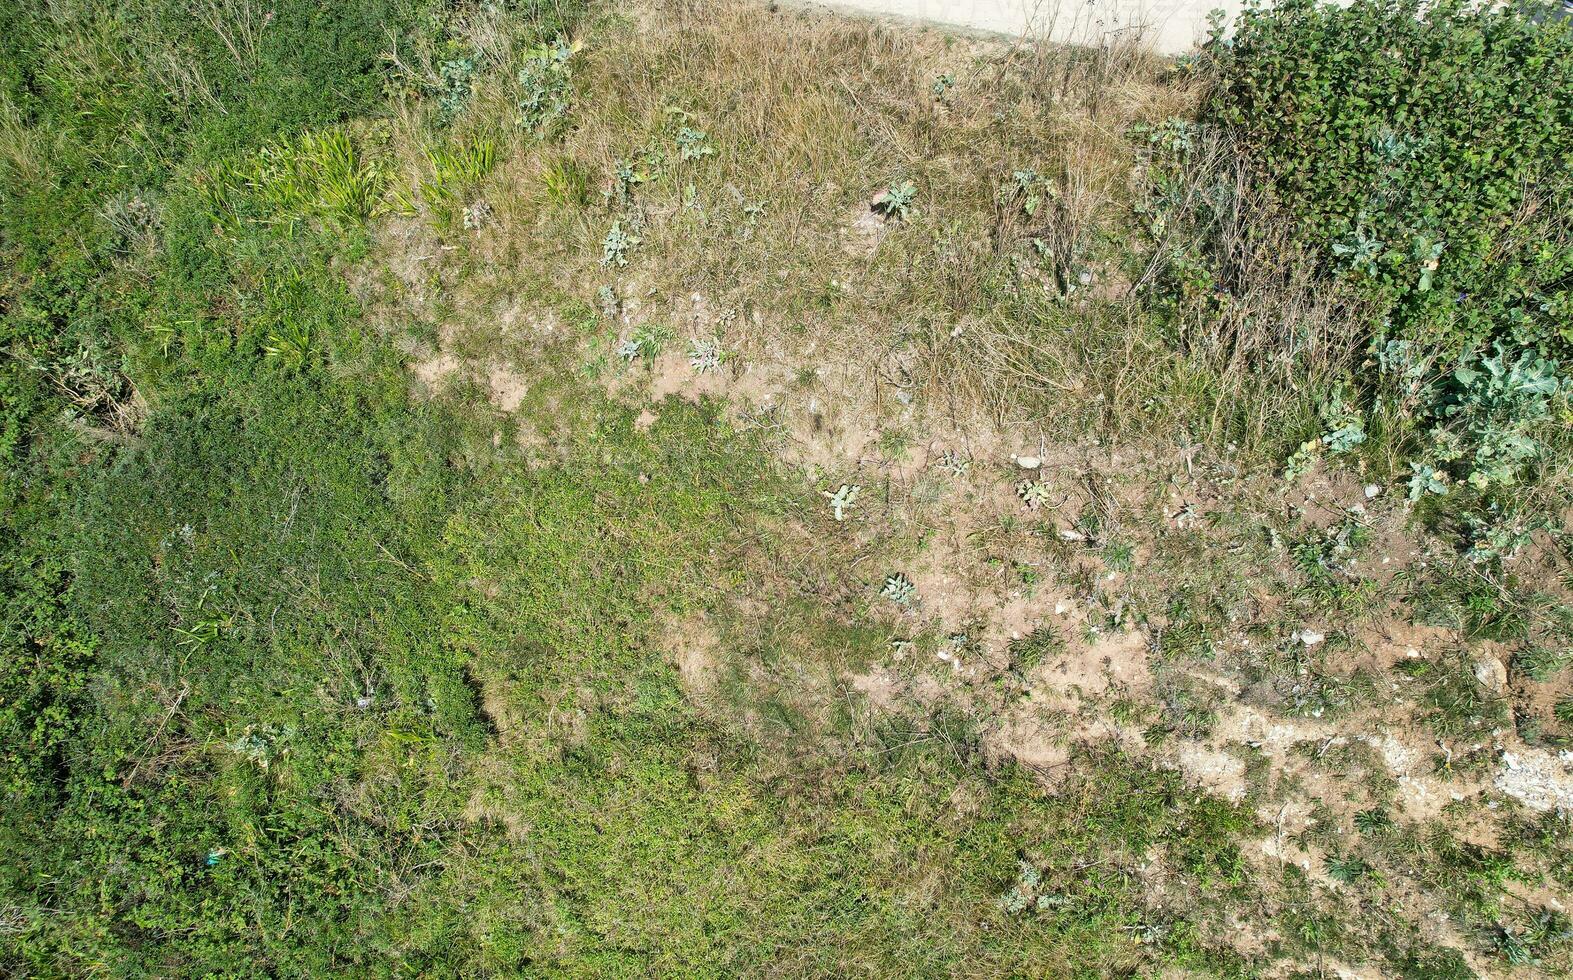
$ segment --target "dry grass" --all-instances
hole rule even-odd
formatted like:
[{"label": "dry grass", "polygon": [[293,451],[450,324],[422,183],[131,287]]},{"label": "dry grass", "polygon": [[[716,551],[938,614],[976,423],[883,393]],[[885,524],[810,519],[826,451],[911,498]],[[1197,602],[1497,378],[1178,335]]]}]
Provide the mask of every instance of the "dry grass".
[{"label": "dry grass", "polygon": [[[1321,375],[1305,365],[1333,364],[1341,341],[1299,267],[1280,259],[1280,237],[1263,231],[1244,183],[1236,212],[1217,230],[1238,260],[1240,300],[1222,317],[1200,304],[1175,338],[1148,315],[1139,256],[1160,253],[1131,219],[1144,179],[1130,125],[1186,114],[1197,96],[1133,35],[1090,48],[953,36],[804,11],[774,13],[757,5],[670,2],[635,8],[592,25],[574,62],[574,108],[566,133],[543,144],[514,125],[515,84],[510,73],[493,73],[452,127],[437,136],[414,103],[395,124],[393,141],[410,187],[430,178],[425,149],[434,141],[495,140],[502,150],[497,168],[478,190],[496,217],[473,244],[478,266],[455,278],[457,312],[488,310],[504,295],[550,306],[594,305],[599,286],[614,288],[630,321],[716,333],[728,350],[756,363],[801,364],[805,348],[865,386],[902,388],[938,417],[1117,435],[1168,433],[1277,444],[1309,416]],[[905,180],[917,187],[908,220],[882,220],[869,210],[874,195]],[[614,220],[641,240],[624,269],[602,265],[602,240]],[[1042,204],[1030,215],[1005,190],[1028,169],[1040,176]],[[704,131],[714,155],[680,161],[674,136],[681,125]],[[591,189],[586,202],[554,195],[548,174],[581,173]],[[625,163],[647,176],[620,201],[611,177]],[[475,26],[500,59],[513,49],[490,22]],[[683,312],[697,293],[715,322],[694,324]],[[1217,182],[1222,153],[1194,180]],[[954,83],[936,95],[941,75]]]}]

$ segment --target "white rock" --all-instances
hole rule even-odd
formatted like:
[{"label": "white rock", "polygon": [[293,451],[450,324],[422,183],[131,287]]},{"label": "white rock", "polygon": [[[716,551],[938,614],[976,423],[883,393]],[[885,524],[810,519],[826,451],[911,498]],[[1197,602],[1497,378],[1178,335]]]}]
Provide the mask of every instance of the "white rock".
[{"label": "white rock", "polygon": [[1493,693],[1500,692],[1506,688],[1508,680],[1507,669],[1500,660],[1493,656],[1487,656],[1482,658],[1474,664],[1473,673],[1476,680],[1483,686]]},{"label": "white rock", "polygon": [[1373,499],[1381,494],[1381,488],[1376,484],[1367,484],[1364,488],[1364,493],[1367,499]]},{"label": "white rock", "polygon": [[1033,470],[1038,469],[1041,465],[1041,458],[1034,456],[1018,456],[1015,461],[1019,467],[1025,470]]},{"label": "white rock", "polygon": [[1308,629],[1297,632],[1294,638],[1307,647],[1313,647],[1325,641],[1325,636],[1323,633]]}]

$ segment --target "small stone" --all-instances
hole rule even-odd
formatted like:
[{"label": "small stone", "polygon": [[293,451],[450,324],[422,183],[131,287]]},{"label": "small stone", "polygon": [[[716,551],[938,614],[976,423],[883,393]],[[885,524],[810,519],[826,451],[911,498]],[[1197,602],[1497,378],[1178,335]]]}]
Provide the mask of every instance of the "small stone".
[{"label": "small stone", "polygon": [[1473,669],[1474,678],[1488,690],[1494,693],[1499,693],[1506,688],[1508,680],[1506,668],[1500,660],[1493,656],[1486,656],[1475,663]]},{"label": "small stone", "polygon": [[1069,542],[1082,542],[1086,541],[1086,535],[1078,531],[1071,529],[1063,529],[1059,531],[1059,539]]},{"label": "small stone", "polygon": [[1294,638],[1307,647],[1313,647],[1320,644],[1325,641],[1325,635],[1320,632],[1308,629],[1297,632]]},{"label": "small stone", "polygon": [[1041,465],[1041,458],[1034,456],[1018,456],[1015,461],[1019,467],[1025,470],[1033,470],[1038,469]]},{"label": "small stone", "polygon": [[1382,489],[1376,484],[1367,484],[1364,488],[1364,494],[1367,499],[1373,499],[1380,495]]}]

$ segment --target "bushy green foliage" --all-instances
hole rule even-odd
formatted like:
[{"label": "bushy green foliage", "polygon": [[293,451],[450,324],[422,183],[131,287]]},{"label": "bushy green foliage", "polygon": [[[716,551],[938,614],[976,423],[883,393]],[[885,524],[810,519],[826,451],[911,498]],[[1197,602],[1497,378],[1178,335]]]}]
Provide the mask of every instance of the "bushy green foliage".
[{"label": "bushy green foliage", "polygon": [[1269,181],[1298,242],[1375,304],[1376,334],[1418,343],[1454,362],[1494,339],[1560,353],[1573,345],[1568,280],[1573,268],[1573,100],[1573,32],[1556,18],[1537,18],[1533,7],[1452,1],[1360,0],[1346,7],[1306,0],[1247,7],[1230,38],[1207,47],[1214,83],[1207,121],[1224,126],[1260,175]]},{"label": "bushy green foliage", "polygon": [[1545,449],[1536,437],[1535,427],[1550,417],[1553,401],[1562,388],[1556,364],[1529,352],[1513,354],[1498,343],[1493,353],[1453,372],[1432,433],[1436,458],[1455,467],[1466,482],[1478,491],[1509,488],[1518,483],[1526,466],[1534,462]]},{"label": "bushy green foliage", "polygon": [[519,123],[542,139],[548,137],[567,115],[571,107],[573,94],[571,64],[575,48],[565,43],[559,42],[552,45],[540,45],[528,51],[517,77],[520,90],[519,105]]}]

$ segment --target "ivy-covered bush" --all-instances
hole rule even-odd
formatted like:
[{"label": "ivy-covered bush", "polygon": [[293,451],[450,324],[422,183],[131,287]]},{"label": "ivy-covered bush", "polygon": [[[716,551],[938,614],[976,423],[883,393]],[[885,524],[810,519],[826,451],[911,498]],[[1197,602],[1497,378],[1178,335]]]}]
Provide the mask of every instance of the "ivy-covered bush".
[{"label": "ivy-covered bush", "polygon": [[1213,81],[1203,120],[1226,129],[1259,178],[1268,182],[1298,241],[1331,273],[1375,303],[1375,339],[1409,341],[1434,352],[1444,370],[1498,339],[1564,359],[1573,349],[1573,108],[1573,26],[1541,7],[1453,0],[1358,0],[1344,8],[1309,0],[1281,0],[1269,8],[1253,0],[1227,37],[1220,32],[1207,46],[1204,63]]}]

